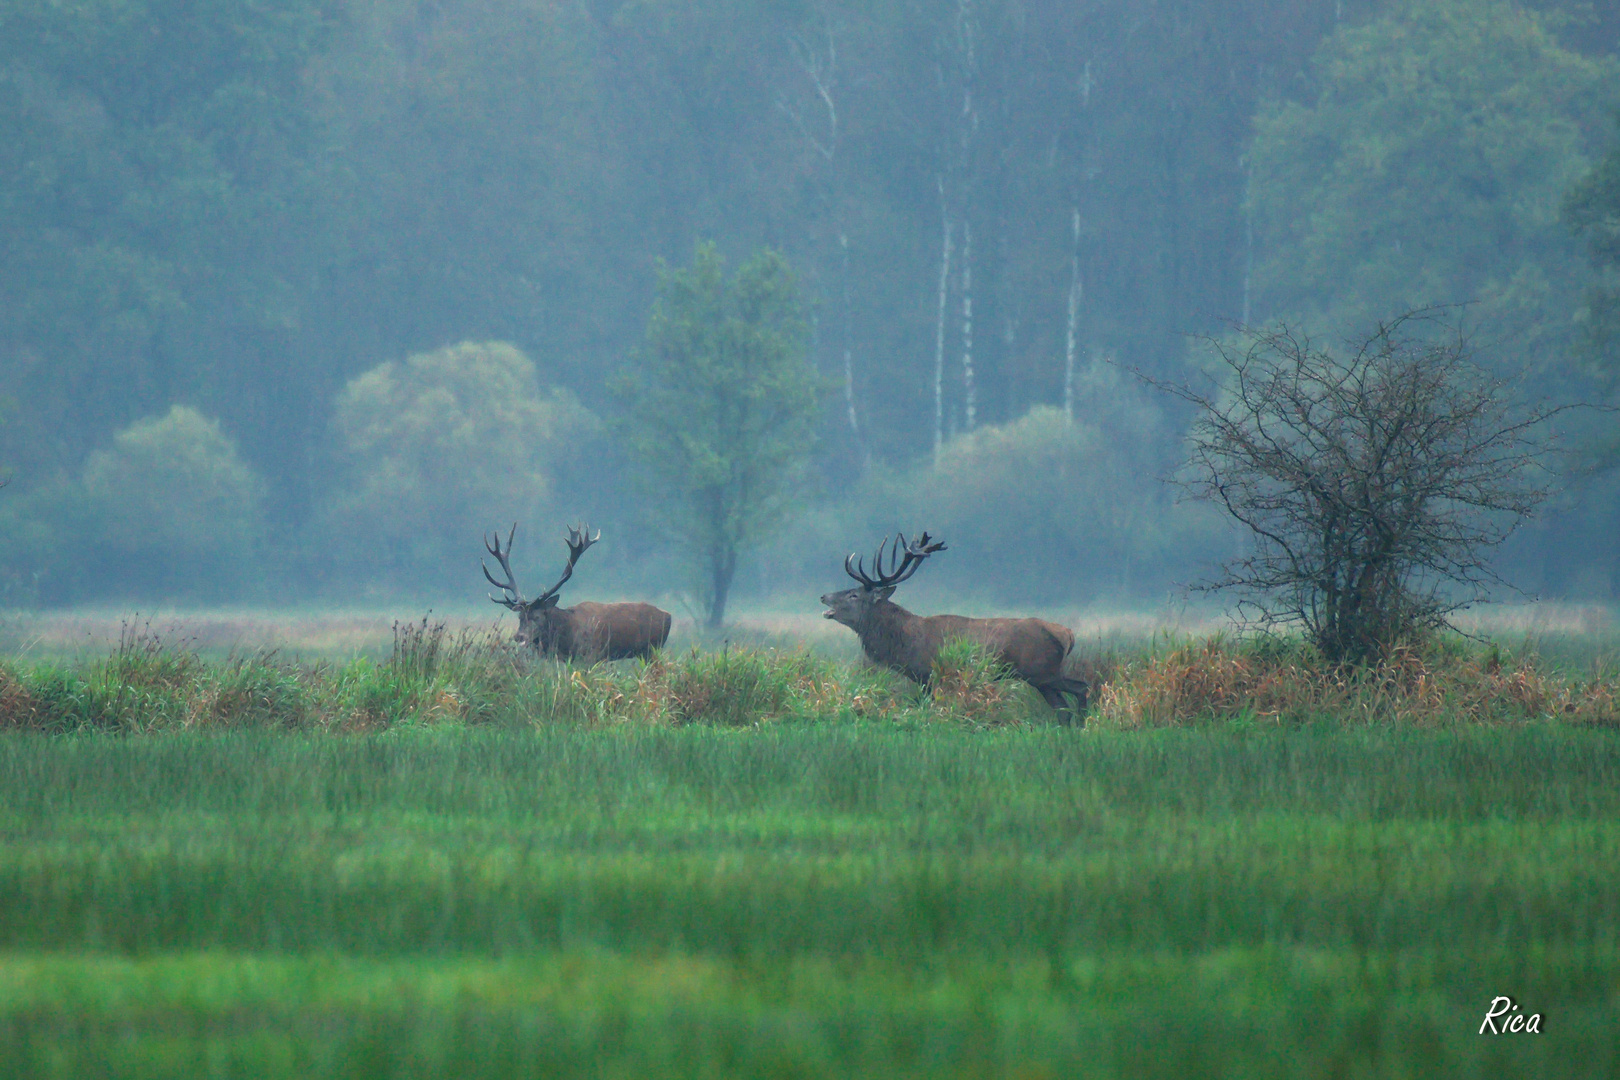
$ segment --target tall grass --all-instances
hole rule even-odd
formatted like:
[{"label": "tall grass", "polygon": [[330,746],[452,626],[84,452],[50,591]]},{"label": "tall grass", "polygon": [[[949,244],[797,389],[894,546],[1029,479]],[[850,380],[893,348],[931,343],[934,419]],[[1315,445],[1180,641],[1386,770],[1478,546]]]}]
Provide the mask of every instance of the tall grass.
[{"label": "tall grass", "polygon": [[[1604,1076],[1620,1067],[1611,1027],[1620,989],[1620,740],[1607,668],[1547,661],[1533,652],[1444,643],[1360,672],[1325,667],[1296,643],[1172,640],[1075,658],[1098,700],[1088,731],[1056,728],[1043,701],[968,642],[942,650],[929,687],[804,651],[731,644],[588,668],[537,660],[490,635],[425,619],[395,625],[386,657],[307,662],[264,649],[207,660],[190,643],[127,625],[117,648],[87,662],[0,663],[0,939],[0,1075],[38,1077],[966,1076]],[[1545,1016],[1546,1037],[1478,1037],[1486,1003],[1503,992]]]},{"label": "tall grass", "polygon": [[460,629],[427,619],[394,625],[389,657],[305,663],[265,650],[206,662],[187,644],[141,628],[127,628],[116,651],[88,663],[0,664],[0,727],[57,733],[80,730],[137,733],[238,728],[360,732],[443,723],[690,724],[748,727],[780,720],[878,718],[901,723],[956,722],[1022,722],[1043,716],[1044,704],[1006,686],[991,659],[972,648],[942,654],[933,693],[927,695],[887,670],[838,663],[802,650],[738,648],[659,654],[649,661],[581,668],[514,649],[490,631]]},{"label": "tall grass", "polygon": [[[455,630],[428,618],[395,625],[387,658],[305,662],[263,650],[206,662],[187,643],[128,626],[114,652],[89,662],[0,663],[0,728],[55,732],[86,730],[127,733],[243,728],[358,732],[436,724],[705,724],[745,728],[785,720],[868,720],[904,724],[943,722],[988,727],[1052,722],[1050,709],[981,648],[963,640],[946,643],[926,689],[882,669],[840,663],[803,650],[733,647],[660,653],[649,661],[582,668],[545,660],[513,648],[489,630]],[[1620,681],[1605,656],[1578,666],[1523,645],[1512,650],[1458,640],[1398,651],[1373,668],[1328,666],[1300,641],[1216,637],[1196,641],[1157,640],[1135,651],[1090,652],[1074,658],[1074,670],[1092,683],[1093,726],[1130,729],[1219,722],[1283,726],[1322,722],[1435,726],[1555,721],[1588,726],[1620,725]]]},{"label": "tall grass", "polygon": [[[1612,1019],[1620,967],[1620,735],[1553,725],[1435,731],[1387,727],[1099,732],[951,724],[883,725],[854,721],[733,728],[721,724],[403,728],[343,738],[243,730],[150,739],[13,735],[0,740],[0,1055],[15,1076],[800,1076],[1605,1075],[1616,1064]],[[1475,1035],[1488,1000],[1505,992],[1547,1016],[1547,1038],[1491,1041]]]},{"label": "tall grass", "polygon": [[1097,719],[1105,726],[1127,728],[1172,726],[1211,720],[1236,720],[1264,724],[1295,724],[1303,722],[1386,723],[1401,725],[1492,724],[1555,720],[1584,725],[1620,725],[1620,678],[1604,658],[1594,658],[1584,671],[1546,662],[1529,644],[1516,650],[1443,638],[1421,647],[1402,647],[1370,668],[1327,664],[1308,646],[1297,640],[1264,638],[1244,640],[1217,635],[1200,641],[1165,641],[1144,654],[1114,661],[1097,693]]}]

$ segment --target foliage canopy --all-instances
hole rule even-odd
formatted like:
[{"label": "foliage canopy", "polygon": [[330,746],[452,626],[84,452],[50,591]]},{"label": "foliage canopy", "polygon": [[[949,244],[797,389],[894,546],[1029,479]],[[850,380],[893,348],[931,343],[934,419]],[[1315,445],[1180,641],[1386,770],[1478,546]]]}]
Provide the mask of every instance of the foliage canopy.
[{"label": "foliage canopy", "polygon": [[[1620,378],[1620,144],[1616,144],[1571,191],[1565,205],[1565,213],[1572,226],[1588,241],[1591,259],[1599,278],[1589,289],[1581,316],[1590,346],[1594,349],[1600,365],[1611,378]],[[1620,133],[1620,113],[1616,114],[1616,131]]]},{"label": "foliage canopy", "polygon": [[[740,254],[767,243],[784,253],[800,284],[812,367],[844,375],[845,399],[819,420],[813,465],[833,486],[860,491],[874,476],[918,474],[917,447],[1016,423],[1035,407],[1068,400],[1074,374],[1095,354],[1172,378],[1185,358],[1182,335],[1254,313],[1352,325],[1422,302],[1474,299],[1556,377],[1585,377],[1564,355],[1580,330],[1580,241],[1555,220],[1562,189],[1592,162],[1616,93],[1617,8],[1581,0],[1353,0],[1306,4],[1261,0],[915,3],[533,3],[528,0],[444,0],[426,6],[379,0],[9,0],[0,12],[0,463],[17,480],[0,509],[0,582],[31,580],[51,536],[73,526],[86,458],[131,424],[184,401],[219,419],[263,483],[266,550],[290,586],[321,583],[298,544],[320,536],[353,473],[331,470],[330,407],[349,381],[378,365],[465,341],[509,341],[592,410],[611,410],[610,379],[643,336],[654,259],[682,260],[703,235]],[[1533,545],[1550,589],[1586,590],[1618,566],[1607,494],[1592,494]],[[616,536],[638,511],[617,455],[603,462],[590,515]],[[429,536],[379,560],[413,582],[443,563],[444,546]],[[79,572],[84,597],[122,588],[122,576]],[[1146,469],[1125,478],[1131,503],[1153,501]],[[1131,433],[1088,415],[1110,445]]]},{"label": "foliage canopy", "polygon": [[806,332],[793,277],[783,257],[770,249],[759,252],[727,279],[722,258],[712,242],[698,245],[690,268],[662,268],[647,332],[647,345],[635,375],[622,377],[617,388],[627,407],[621,429],[651,515],[667,530],[687,562],[709,626],[720,626],[740,555],[784,526],[786,514],[806,493],[822,384],[806,357]]},{"label": "foliage canopy", "polygon": [[509,343],[467,342],[378,366],[351,381],[336,401],[331,428],[340,480],[331,489],[322,523],[333,540],[352,544],[340,553],[348,560],[378,563],[396,573],[436,564],[452,575],[472,566],[482,531],[509,520],[538,524],[552,511],[557,475],[580,456],[599,424],[567,391],[541,389],[533,362]]},{"label": "foliage canopy", "polygon": [[1273,316],[1302,317],[1340,332],[1428,304],[1478,303],[1477,314],[1544,364],[1555,362],[1571,342],[1580,258],[1558,216],[1565,193],[1586,168],[1620,75],[1613,59],[1586,57],[1562,47],[1543,16],[1503,0],[1408,0],[1367,25],[1346,27],[1326,40],[1315,60],[1312,99],[1276,104],[1258,115],[1251,152],[1253,175],[1251,206],[1265,254],[1255,271],[1261,310]]},{"label": "foliage canopy", "polygon": [[175,405],[164,416],[142,419],[116,434],[111,447],[91,452],[82,474],[83,511],[91,517],[98,540],[99,558],[121,567],[125,588],[147,588],[171,595],[240,580],[254,569],[260,553],[262,481],[238,455],[235,442],[222,432],[219,422],[188,406]]},{"label": "foliage canopy", "polygon": [[1157,410],[1109,377],[1100,386],[1112,399],[1111,415],[1069,418],[1060,408],[1040,405],[1011,423],[982,426],[946,442],[938,459],[868,485],[865,511],[870,520],[854,532],[862,536],[899,521],[918,521],[948,540],[954,550],[978,555],[963,568],[948,564],[929,568],[932,581],[968,594],[984,591],[983,567],[993,565],[998,591],[1026,602],[1049,603],[1056,598],[1090,601],[1114,593],[1126,595],[1161,575],[1177,551],[1209,537],[1211,522],[1194,508],[1174,506],[1162,483],[1143,484],[1159,464],[1170,465],[1163,448],[1174,445],[1175,435]]}]

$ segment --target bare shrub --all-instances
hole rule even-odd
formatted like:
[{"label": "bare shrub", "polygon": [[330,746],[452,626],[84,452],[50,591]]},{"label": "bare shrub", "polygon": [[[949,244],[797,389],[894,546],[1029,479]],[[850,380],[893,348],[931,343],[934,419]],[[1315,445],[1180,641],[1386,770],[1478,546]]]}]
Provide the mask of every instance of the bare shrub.
[{"label": "bare shrub", "polygon": [[1328,662],[1372,663],[1446,623],[1448,614],[1487,597],[1490,586],[1502,583],[1486,558],[1550,495],[1549,474],[1544,467],[1544,423],[1566,407],[1514,405],[1507,385],[1475,363],[1465,334],[1435,309],[1402,314],[1340,357],[1286,326],[1244,332],[1241,346],[1212,341],[1224,377],[1220,390],[1205,392],[1159,381],[1153,383],[1197,408],[1184,487],[1196,498],[1212,501],[1248,530],[1253,542],[1247,554],[1225,563],[1219,577],[1200,588],[1239,591],[1242,605],[1261,625],[1300,624]]}]

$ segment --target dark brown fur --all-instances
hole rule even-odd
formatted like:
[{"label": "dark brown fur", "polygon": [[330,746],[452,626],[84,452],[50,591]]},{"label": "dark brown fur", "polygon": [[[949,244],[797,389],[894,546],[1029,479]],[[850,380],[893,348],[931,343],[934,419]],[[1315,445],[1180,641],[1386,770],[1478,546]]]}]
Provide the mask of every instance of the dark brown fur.
[{"label": "dark brown fur", "polygon": [[634,657],[648,657],[654,649],[663,647],[670,633],[672,618],[670,614],[652,605],[640,602],[614,603],[583,602],[567,609],[557,607],[554,597],[551,604],[537,604],[519,609],[519,627],[513,639],[516,643],[532,645],[541,655],[588,664]]}]

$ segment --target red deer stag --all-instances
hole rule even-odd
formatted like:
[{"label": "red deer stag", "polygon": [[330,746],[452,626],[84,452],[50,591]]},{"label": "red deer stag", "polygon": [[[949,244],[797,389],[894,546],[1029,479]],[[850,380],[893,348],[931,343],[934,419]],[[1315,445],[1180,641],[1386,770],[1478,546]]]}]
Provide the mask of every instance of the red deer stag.
[{"label": "red deer stag", "polygon": [[[947,639],[961,637],[981,644],[1020,679],[1032,685],[1052,707],[1063,725],[1077,721],[1083,726],[1089,686],[1083,681],[1063,676],[1061,668],[1075,641],[1072,630],[1035,618],[970,618],[953,615],[917,616],[889,600],[898,585],[914,574],[928,556],[946,547],[925,533],[906,544],[903,533],[880,544],[875,557],[875,578],[869,576],[853,553],[844,560],[846,573],[860,583],[859,587],[823,595],[820,601],[829,608],[823,615],[856,631],[868,659],[899,671],[918,683],[928,682],[936,655]],[[1065,694],[1076,697],[1077,707],[1070,709]],[[884,567],[886,547],[888,551],[888,570]]]},{"label": "red deer stag", "polygon": [[497,581],[481,561],[486,579],[502,591],[502,596],[489,598],[518,613],[519,623],[513,642],[535,648],[541,655],[586,663],[650,655],[652,650],[664,646],[671,628],[671,614],[646,603],[604,603],[584,602],[567,609],[558,608],[559,590],[570,578],[577,560],[601,535],[590,536],[588,527],[570,529],[566,541],[570,556],[561,577],[550,589],[532,601],[525,601],[517,587],[509,559],[516,526],[515,522],[503,551],[497,534],[485,537],[485,547],[505,572],[506,581]]}]

